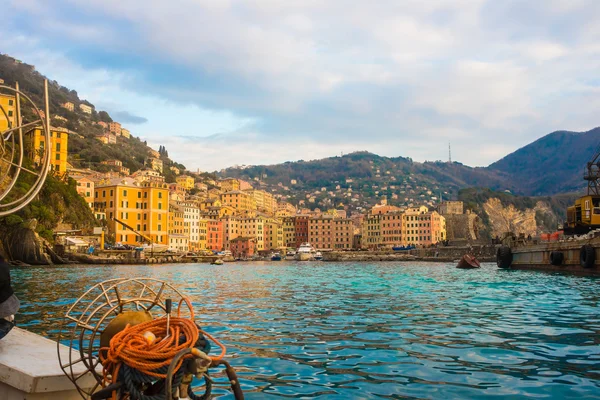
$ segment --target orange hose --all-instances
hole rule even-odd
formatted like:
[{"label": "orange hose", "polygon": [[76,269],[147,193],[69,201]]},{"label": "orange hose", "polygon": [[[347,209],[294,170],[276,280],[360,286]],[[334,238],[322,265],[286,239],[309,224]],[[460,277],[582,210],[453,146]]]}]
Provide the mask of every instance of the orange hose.
[{"label": "orange hose", "polygon": [[[220,347],[221,353],[217,356],[210,356],[211,360],[216,361],[222,359],[226,353],[225,346],[209,334],[199,329],[194,321],[194,311],[188,298],[182,298],[179,303],[177,317],[170,318],[169,332],[167,332],[167,318],[165,317],[132,326],[127,325],[125,329],[117,333],[110,341],[109,347],[100,348],[100,357],[103,367],[103,382],[105,386],[116,382],[121,364],[123,363],[147,375],[162,379],[166,379],[166,375],[155,372],[159,368],[170,365],[175,355],[185,348],[193,348],[200,332],[205,335]],[[186,302],[191,314],[190,318],[181,318],[181,306],[184,301]],[[146,331],[155,334],[156,340],[150,344],[143,335]],[[181,359],[176,366],[175,371],[180,368],[184,360],[194,356],[189,354]],[[177,343],[182,333],[186,339],[184,343]],[[117,393],[112,393],[114,398]]]}]

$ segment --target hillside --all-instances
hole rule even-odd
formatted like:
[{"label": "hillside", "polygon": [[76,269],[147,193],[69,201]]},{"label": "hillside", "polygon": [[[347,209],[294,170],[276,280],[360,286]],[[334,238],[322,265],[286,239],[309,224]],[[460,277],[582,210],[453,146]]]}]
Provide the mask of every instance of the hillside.
[{"label": "hillside", "polygon": [[374,205],[382,196],[386,196],[390,205],[407,206],[419,204],[436,204],[440,198],[456,198],[460,189],[477,185],[499,190],[512,189],[511,185],[502,173],[487,170],[483,168],[473,168],[457,163],[431,162],[419,163],[403,157],[389,158],[366,152],[357,152],[339,157],[332,157],[320,160],[291,162],[275,165],[225,169],[219,172],[220,177],[233,177],[253,181],[257,185],[279,194],[293,203],[304,200],[310,208],[321,207],[329,207],[340,204],[349,204],[351,208],[368,207]]},{"label": "hillside", "polygon": [[[133,135],[129,138],[118,136],[116,144],[105,144],[96,139],[97,135],[101,134],[106,130],[97,123],[102,122],[108,123],[114,121],[106,111],[97,110],[94,105],[85,99],[81,99],[76,91],[62,86],[57,82],[49,79],[49,102],[52,126],[64,127],[76,133],[69,135],[68,160],[75,168],[91,168],[105,173],[112,168],[100,162],[114,159],[122,161],[123,165],[133,172],[144,167],[151,149],[145,143]],[[34,66],[18,61],[8,55],[0,54],[0,78],[4,80],[5,85],[14,87],[18,81],[21,91],[31,98],[39,108],[44,104],[43,95],[43,83],[46,77],[36,70]],[[169,171],[169,166],[176,166],[181,170],[185,167],[170,160],[165,150],[161,155],[165,168],[165,176],[168,182],[173,182],[175,177]],[[23,111],[25,121],[30,121],[34,111],[26,107]],[[78,104],[84,104],[93,108],[92,114],[87,114],[79,109]],[[61,106],[66,102],[74,103],[75,109],[71,111]]]},{"label": "hillside", "polygon": [[585,183],[582,178],[586,162],[592,158],[600,144],[600,128],[596,128],[586,132],[580,132],[556,131],[545,136],[490,165],[487,170],[505,174],[517,185],[519,193],[531,195],[544,195],[577,191],[585,187]]}]

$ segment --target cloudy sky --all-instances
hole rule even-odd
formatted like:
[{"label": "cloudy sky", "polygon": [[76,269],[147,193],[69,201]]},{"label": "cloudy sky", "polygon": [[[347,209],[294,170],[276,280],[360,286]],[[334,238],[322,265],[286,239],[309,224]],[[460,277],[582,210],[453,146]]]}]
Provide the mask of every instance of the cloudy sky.
[{"label": "cloudy sky", "polygon": [[326,0],[0,0],[5,17],[0,25],[1,51],[34,65],[41,72],[74,90],[154,146],[165,145],[171,156],[191,169],[213,170],[237,164],[267,164],[299,159],[310,160],[364,149],[384,156],[406,156],[418,161],[448,159],[448,142],[452,143],[452,159],[473,166],[484,166],[554,130],[586,131],[600,125],[600,1],[594,0],[390,0],[368,1]]}]

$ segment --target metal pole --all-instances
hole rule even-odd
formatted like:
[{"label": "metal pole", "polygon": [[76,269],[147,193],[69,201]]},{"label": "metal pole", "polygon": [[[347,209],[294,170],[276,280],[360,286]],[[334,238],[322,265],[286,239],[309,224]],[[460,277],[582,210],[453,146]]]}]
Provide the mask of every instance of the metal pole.
[{"label": "metal pole", "polygon": [[[47,133],[50,135],[49,111],[49,103],[48,86],[48,82],[46,78],[44,81],[45,110],[46,119],[45,124]],[[52,151],[48,151],[46,154],[48,155],[46,162],[46,169],[50,168],[51,159]],[[47,146],[51,146],[51,138],[46,138],[48,139],[46,144]]]}]

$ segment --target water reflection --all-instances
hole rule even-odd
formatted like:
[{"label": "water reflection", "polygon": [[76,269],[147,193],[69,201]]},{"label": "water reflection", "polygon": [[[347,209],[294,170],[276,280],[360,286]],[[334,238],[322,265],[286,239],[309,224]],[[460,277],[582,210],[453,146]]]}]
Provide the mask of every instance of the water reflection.
[{"label": "water reflection", "polygon": [[[23,302],[19,323],[31,330],[50,337],[56,334],[56,320],[61,314],[63,306],[71,303],[93,284],[109,278],[144,276],[169,281],[192,297],[200,323],[224,341],[250,399],[277,396],[312,398],[441,398],[519,398],[526,396],[549,398],[597,398],[600,374],[598,279],[498,269],[489,265],[480,270],[466,271],[438,264],[235,263],[222,266],[196,265],[31,268],[15,270],[13,274],[16,292]],[[222,388],[216,393],[228,395]]]}]

